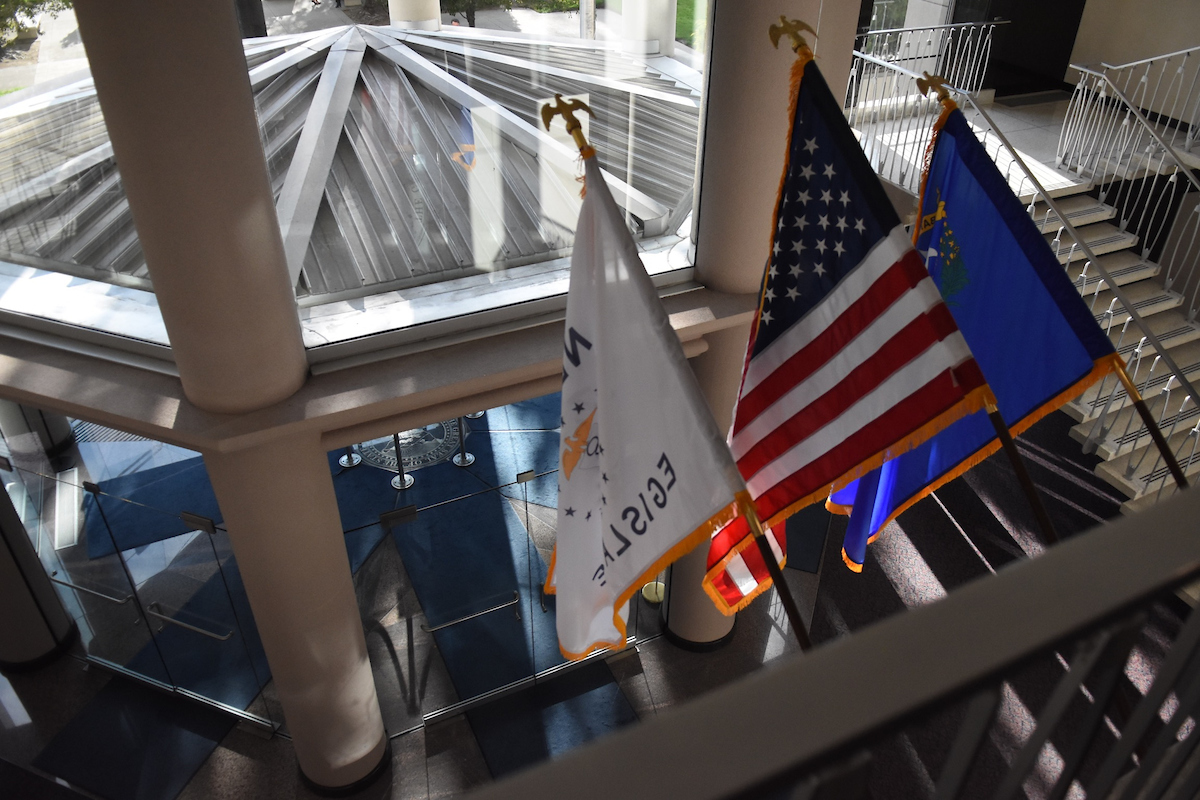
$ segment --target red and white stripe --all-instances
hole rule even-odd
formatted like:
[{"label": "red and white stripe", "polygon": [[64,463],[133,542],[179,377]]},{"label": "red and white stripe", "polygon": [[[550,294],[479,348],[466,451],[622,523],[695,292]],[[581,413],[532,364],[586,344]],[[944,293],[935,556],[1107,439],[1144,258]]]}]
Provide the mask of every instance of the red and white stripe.
[{"label": "red and white stripe", "polygon": [[964,395],[984,382],[947,308],[901,226],[897,226],[870,251],[865,259],[821,303],[749,362],[743,381],[731,441],[732,450],[764,522],[772,523],[788,507],[827,492],[830,485],[863,463],[897,444],[960,402]]}]

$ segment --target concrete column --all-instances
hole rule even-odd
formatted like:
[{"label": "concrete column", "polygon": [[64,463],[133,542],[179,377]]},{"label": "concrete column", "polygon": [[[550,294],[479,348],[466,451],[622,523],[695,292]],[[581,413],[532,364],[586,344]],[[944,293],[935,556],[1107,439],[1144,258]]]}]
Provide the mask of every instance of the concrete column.
[{"label": "concrete column", "polygon": [[386,764],[387,740],[378,703],[341,530],[331,474],[317,434],[273,441],[253,449],[227,454],[205,454],[205,461],[230,537],[302,771],[313,783],[330,788],[348,787],[371,777]]},{"label": "concrete column", "polygon": [[0,486],[0,666],[9,669],[33,668],[54,657],[68,646],[74,635],[74,624],[64,609],[40,562],[8,493]]},{"label": "concrete column", "polygon": [[292,286],[288,273],[233,3],[163,3],[156,0],[79,0],[74,6],[116,159],[187,398],[204,410],[234,414],[270,405],[292,395],[305,380],[307,368]]},{"label": "concrete column", "polygon": [[710,50],[711,63],[702,114],[704,151],[699,172],[694,230],[697,280],[713,289],[733,293],[757,292],[771,243],[771,221],[786,148],[790,70],[796,55],[781,41],[778,51],[771,46],[767,30],[781,15],[805,21],[818,30],[819,37],[809,40],[816,53],[818,65],[835,95],[844,91],[848,77],[859,8],[857,3],[823,3],[819,0],[784,0],[778,4],[714,0]]},{"label": "concrete column", "polygon": [[[700,584],[707,570],[708,543],[703,544],[672,565],[664,612],[668,632],[674,642],[702,647],[711,646],[722,641],[732,630],[735,618],[721,614]],[[710,349],[689,361],[720,430],[727,431],[731,425],[734,407],[740,380],[740,371],[747,343],[748,329],[739,327],[704,336]]]},{"label": "concrete column", "polygon": [[623,0],[621,8],[623,27],[623,38],[628,41],[637,42],[656,39],[659,43],[659,54],[673,56],[675,35],[677,0]]},{"label": "concrete column", "polygon": [[390,21],[393,26],[410,29],[421,30],[440,30],[441,24],[441,12],[438,0],[388,0]]}]

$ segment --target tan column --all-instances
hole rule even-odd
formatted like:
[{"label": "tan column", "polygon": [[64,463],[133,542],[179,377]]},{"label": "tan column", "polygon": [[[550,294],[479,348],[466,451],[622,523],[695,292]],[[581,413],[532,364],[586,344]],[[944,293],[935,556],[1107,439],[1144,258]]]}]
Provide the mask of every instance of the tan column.
[{"label": "tan column", "polygon": [[387,744],[341,530],[331,474],[317,435],[273,441],[253,449],[227,454],[205,454],[205,462],[216,492],[302,770],[310,780],[324,787],[345,787],[363,779],[382,763]]},{"label": "tan column", "polygon": [[262,408],[292,395],[303,382],[307,371],[293,289],[290,283],[233,4],[229,2],[178,3],[149,0],[77,0],[75,10],[124,187],[187,397],[204,410],[231,413]]},{"label": "tan column", "polygon": [[709,79],[704,100],[702,140],[705,146],[701,164],[694,226],[697,280],[713,289],[733,293],[757,292],[771,241],[771,221],[786,148],[790,69],[796,56],[782,40],[778,51],[771,46],[767,30],[782,15],[804,21],[818,30],[819,36],[809,40],[817,55],[817,63],[835,95],[845,91],[857,22],[858,4],[801,0],[784,0],[777,4],[715,0],[712,16]]},{"label": "tan column", "polygon": [[[718,642],[731,632],[735,617],[721,614],[700,584],[706,572],[708,544],[703,544],[672,565],[664,612],[668,632],[674,641],[703,646]],[[704,336],[710,348],[689,362],[719,427],[723,432],[729,429],[740,379],[740,368],[747,344],[748,330],[740,327]]]},{"label": "tan column", "polygon": [[438,0],[388,0],[390,21],[393,26],[409,29],[424,30],[440,30],[441,24],[441,12]]},{"label": "tan column", "polygon": [[64,609],[41,564],[17,512],[7,492],[0,485],[0,668],[33,668],[64,650],[73,638],[73,622]]}]

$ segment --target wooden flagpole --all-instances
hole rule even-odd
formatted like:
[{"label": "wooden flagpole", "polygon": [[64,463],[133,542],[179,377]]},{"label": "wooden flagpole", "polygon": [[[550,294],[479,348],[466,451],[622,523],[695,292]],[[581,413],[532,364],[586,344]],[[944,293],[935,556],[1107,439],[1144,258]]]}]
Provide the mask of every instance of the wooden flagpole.
[{"label": "wooden flagpole", "polygon": [[1171,451],[1169,446],[1140,393],[1125,369],[1123,363],[1118,363],[1116,369],[1118,377],[1125,388],[1129,397],[1133,400],[1134,406],[1150,434],[1153,441],[1170,471],[1179,489],[1187,489],[1189,484],[1181,467]]},{"label": "wooden flagpole", "polygon": [[748,495],[743,495],[747,501],[739,501],[739,507],[749,524],[752,533],[786,613],[796,639],[802,651],[809,651],[812,646],[805,626],[794,598],[780,568],[752,501],[748,499]]},{"label": "wooden flagpole", "polygon": [[1024,461],[1016,447],[1015,442],[1007,425],[994,404],[989,403],[986,408],[990,420],[1003,447],[1011,462],[1018,479],[1039,523],[1046,544],[1053,544],[1059,541],[1054,525],[1029,474]]}]

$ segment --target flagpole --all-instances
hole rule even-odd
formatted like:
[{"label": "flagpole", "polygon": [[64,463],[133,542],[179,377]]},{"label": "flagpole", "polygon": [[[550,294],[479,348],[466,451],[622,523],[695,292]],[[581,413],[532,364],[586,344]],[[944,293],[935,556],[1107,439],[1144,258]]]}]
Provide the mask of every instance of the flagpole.
[{"label": "flagpole", "polygon": [[1053,544],[1059,541],[1054,525],[1029,474],[1024,461],[1016,447],[1015,442],[1007,425],[994,404],[989,403],[985,408],[1002,445],[1011,462],[1022,488],[1028,499],[1041,528],[1046,544]]},{"label": "flagpole", "polygon": [[1132,399],[1134,406],[1148,430],[1154,443],[1168,467],[1177,485],[1181,489],[1188,488],[1189,484],[1180,465],[1171,451],[1168,444],[1136,386],[1126,371],[1123,364],[1118,360],[1116,368],[1116,372],[1128,395]]},{"label": "flagpole", "polygon": [[795,600],[785,580],[752,501],[748,501],[748,495],[741,494],[746,500],[739,500],[739,508],[746,518],[753,536],[785,610],[797,641],[802,651],[809,651],[812,645]]}]

